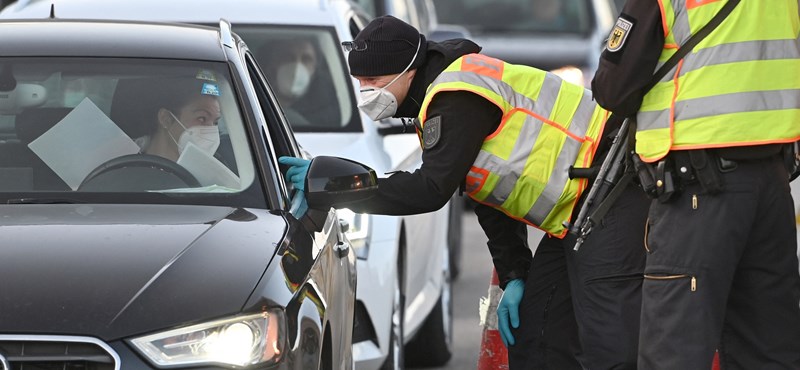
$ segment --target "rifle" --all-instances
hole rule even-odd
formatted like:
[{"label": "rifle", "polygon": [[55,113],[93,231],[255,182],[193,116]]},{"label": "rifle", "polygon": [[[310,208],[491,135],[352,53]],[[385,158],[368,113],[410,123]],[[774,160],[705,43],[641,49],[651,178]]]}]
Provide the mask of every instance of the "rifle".
[{"label": "rifle", "polygon": [[[590,190],[583,203],[575,220],[571,225],[567,225],[570,232],[577,235],[577,240],[574,248],[576,252],[602,218],[633,177],[633,167],[628,159],[630,128],[629,120],[625,119],[613,139],[610,149],[599,168]],[[591,169],[570,168],[569,173],[570,178],[591,177]]]}]

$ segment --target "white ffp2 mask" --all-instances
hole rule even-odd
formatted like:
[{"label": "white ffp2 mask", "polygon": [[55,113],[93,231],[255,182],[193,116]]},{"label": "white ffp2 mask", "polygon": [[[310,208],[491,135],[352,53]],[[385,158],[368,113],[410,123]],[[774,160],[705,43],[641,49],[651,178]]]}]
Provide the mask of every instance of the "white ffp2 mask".
[{"label": "white ffp2 mask", "polygon": [[[220,144],[220,138],[219,129],[217,125],[209,126],[195,126],[187,128],[171,111],[170,114],[180,126],[184,128],[184,131],[176,142],[179,153],[183,153],[186,147],[188,142],[190,142],[209,155],[213,156]],[[174,142],[176,140],[172,138]]]},{"label": "white ffp2 mask", "polygon": [[376,121],[393,116],[397,111],[398,107],[398,103],[394,94],[386,89],[407,72],[414,62],[419,52],[422,38],[420,38],[415,54],[408,66],[397,76],[387,84],[381,88],[371,87],[365,87],[360,90],[360,100],[358,106],[359,109],[369,116],[372,120]]},{"label": "white ffp2 mask", "polygon": [[311,79],[311,72],[306,66],[301,63],[287,63],[278,67],[277,72],[277,82],[279,91],[285,96],[296,98],[301,96],[307,92]]}]

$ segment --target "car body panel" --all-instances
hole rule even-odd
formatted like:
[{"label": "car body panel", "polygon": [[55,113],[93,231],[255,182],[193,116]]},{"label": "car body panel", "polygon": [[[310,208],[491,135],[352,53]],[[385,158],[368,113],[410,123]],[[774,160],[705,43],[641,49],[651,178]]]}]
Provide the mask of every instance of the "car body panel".
[{"label": "car body panel", "polygon": [[[3,208],[3,237],[7,244],[2,250],[4,265],[0,272],[0,288],[4,293],[0,308],[6,317],[16,318],[3,324],[3,331],[61,334],[81,333],[111,340],[167,327],[176,322],[193,322],[240,311],[274,253],[275,246],[252,243],[251,239],[280,240],[286,226],[282,217],[266,213],[247,221],[236,221],[226,218],[236,210],[230,208],[156,205],[8,205]],[[239,270],[240,274],[222,274],[233,269]],[[208,261],[216,261],[212,267]]]}]

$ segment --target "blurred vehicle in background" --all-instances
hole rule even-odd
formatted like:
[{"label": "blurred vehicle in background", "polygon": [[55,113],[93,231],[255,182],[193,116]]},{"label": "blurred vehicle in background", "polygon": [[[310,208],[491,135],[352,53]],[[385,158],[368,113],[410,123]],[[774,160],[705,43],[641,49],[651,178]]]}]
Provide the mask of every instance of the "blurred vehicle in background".
[{"label": "blurred vehicle in background", "polygon": [[598,63],[605,39],[613,24],[615,14],[610,0],[434,0],[439,22],[460,25],[468,29],[472,36],[472,40],[482,47],[482,54],[498,58],[510,63],[528,65],[545,70],[554,70],[569,66],[580,71],[580,78],[569,80],[588,87]]},{"label": "blurred vehicle in background", "polygon": [[438,21],[436,10],[432,0],[355,0],[369,14],[373,17],[384,15],[391,15],[413,26],[430,40],[437,41],[459,38],[470,38],[469,31],[465,28],[459,25],[451,24],[443,24]]},{"label": "blurred vehicle in background", "polygon": [[[383,15],[391,15],[413,26],[430,41],[440,41],[461,38],[470,39],[469,31],[463,26],[438,23],[435,7],[432,0],[355,0],[367,14],[370,18]],[[402,153],[399,157],[406,158],[421,158],[421,150],[418,144],[418,139],[414,129],[407,129],[400,119],[393,118],[387,118],[380,121],[381,128],[379,132],[392,134],[383,141],[387,149],[393,152]],[[456,205],[466,203],[468,197],[454,196],[449,205],[450,209],[447,234],[450,256],[450,275],[454,281],[459,275],[462,257],[461,238],[461,214],[462,208]],[[358,33],[354,31],[352,38]]]},{"label": "blurred vehicle in background", "polygon": [[[356,108],[357,83],[349,75],[341,41],[350,40],[370,19],[356,4],[342,0],[248,0],[220,2],[212,0],[177,1],[142,0],[134,1],[84,0],[55,0],[55,13],[58,18],[119,19],[215,24],[222,17],[232,22],[238,34],[244,39],[270,83],[300,144],[313,156],[330,155],[354,159],[369,165],[380,174],[396,170],[414,170],[421,162],[419,155],[386,150],[375,123]],[[451,302],[448,236],[451,205],[433,213],[406,217],[375,216],[340,210],[339,217],[349,224],[347,235],[357,254],[358,283],[353,350],[357,369],[402,368],[405,346],[413,337],[424,338],[425,346],[408,354],[435,364],[445,363],[450,357],[451,329]],[[12,4],[1,13],[3,18],[48,17],[51,0]],[[412,145],[420,148],[415,136]]]}]

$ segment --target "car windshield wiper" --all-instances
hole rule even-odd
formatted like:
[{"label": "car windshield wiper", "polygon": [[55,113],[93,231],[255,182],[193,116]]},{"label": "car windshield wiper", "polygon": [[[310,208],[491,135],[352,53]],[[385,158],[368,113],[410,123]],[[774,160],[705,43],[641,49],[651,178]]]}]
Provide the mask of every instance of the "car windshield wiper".
[{"label": "car windshield wiper", "polygon": [[73,199],[67,198],[18,198],[16,199],[11,199],[7,200],[6,204],[70,204],[85,203],[85,202]]}]

